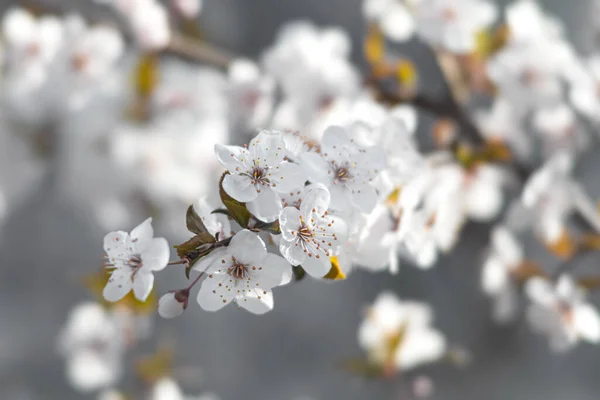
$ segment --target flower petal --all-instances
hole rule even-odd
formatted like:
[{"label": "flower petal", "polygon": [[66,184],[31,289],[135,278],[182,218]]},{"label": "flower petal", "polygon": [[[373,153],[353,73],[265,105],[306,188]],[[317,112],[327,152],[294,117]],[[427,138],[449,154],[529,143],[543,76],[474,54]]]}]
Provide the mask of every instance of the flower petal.
[{"label": "flower petal", "polygon": [[170,254],[170,249],[167,240],[163,238],[153,238],[150,242],[149,246],[141,253],[141,257],[143,265],[143,270],[150,271],[159,271],[165,268],[169,262]]},{"label": "flower petal", "polygon": [[260,220],[266,222],[272,222],[277,220],[282,209],[281,199],[279,195],[269,187],[263,187],[259,193],[257,198],[247,203],[247,207],[251,214]]},{"label": "flower petal", "polygon": [[594,307],[588,304],[582,304],[574,308],[573,315],[573,323],[579,335],[589,342],[596,343],[600,342],[600,316]]},{"label": "flower petal", "polygon": [[281,239],[279,249],[282,255],[291,265],[296,266],[302,264],[306,258],[306,254],[301,246],[297,244],[296,240],[292,241],[288,241]]},{"label": "flower petal", "polygon": [[376,204],[377,204],[378,196],[375,188],[367,184],[362,185],[353,185],[352,190],[351,201],[354,206],[364,213],[368,213],[372,212]]},{"label": "flower petal", "polygon": [[276,172],[273,172],[273,176],[269,178],[274,190],[280,193],[286,193],[303,187],[308,178],[308,173],[300,165],[288,162],[284,162],[278,166]]},{"label": "flower petal", "polygon": [[273,309],[274,303],[273,295],[271,291],[266,291],[261,289],[257,289],[257,291],[250,291],[245,295],[236,297],[236,301],[239,306],[253,313],[258,315],[263,314]]},{"label": "flower petal", "polygon": [[129,237],[128,233],[121,231],[117,231],[115,232],[111,232],[105,235],[104,240],[104,249],[108,256],[112,262],[116,261],[113,259],[129,259]]},{"label": "flower petal", "polygon": [[281,284],[284,282],[289,281],[287,277],[291,278],[291,265],[283,258],[274,254],[268,253],[261,263],[258,269],[252,271],[252,283],[261,288],[266,289],[270,289]]},{"label": "flower petal", "polygon": [[249,171],[249,165],[251,165],[250,155],[247,149],[237,146],[226,146],[219,144],[215,144],[214,150],[215,150],[216,157],[220,164],[231,173],[236,174],[244,173]]},{"label": "flower petal", "polygon": [[154,235],[152,224],[152,218],[150,217],[143,222],[132,230],[130,236],[131,242],[136,252],[141,252],[145,250],[147,246],[149,246],[152,239]]},{"label": "flower petal", "polygon": [[339,152],[340,148],[344,146],[354,146],[348,135],[346,131],[342,126],[329,126],[325,131],[321,140],[321,146],[323,154],[330,153],[335,153]]},{"label": "flower petal", "polygon": [[287,241],[291,241],[295,240],[297,236],[295,232],[297,231],[300,226],[300,222],[301,214],[297,208],[293,207],[286,207],[281,213],[279,217],[280,227],[282,238]]},{"label": "flower petal", "polygon": [[318,258],[314,255],[310,256],[306,256],[304,260],[301,264],[302,268],[311,276],[320,278],[327,274],[331,268],[331,263],[329,257],[322,255]]},{"label": "flower petal", "polygon": [[115,302],[121,300],[124,296],[128,294],[133,287],[132,276],[133,271],[129,269],[124,268],[114,270],[111,275],[106,286],[103,291],[103,296],[107,301],[111,302]]},{"label": "flower petal", "polygon": [[242,230],[233,236],[227,251],[235,257],[237,261],[244,264],[255,265],[257,266],[261,264],[267,253],[266,251],[266,247],[262,239],[256,234],[248,230]]},{"label": "flower petal", "polygon": [[259,166],[276,166],[282,163],[286,154],[285,144],[281,136],[281,134],[264,131],[262,131],[251,141],[248,147],[254,163]]},{"label": "flower petal", "polygon": [[235,292],[229,285],[229,277],[224,274],[213,274],[206,277],[202,284],[197,297],[197,300],[201,308],[207,311],[216,311],[228,304],[234,299]]},{"label": "flower petal", "polygon": [[313,182],[319,182],[328,185],[333,183],[333,174],[331,170],[331,166],[320,154],[313,152],[308,152],[300,155],[300,164],[306,171],[310,180]]},{"label": "flower petal", "polygon": [[307,216],[311,215],[313,208],[317,214],[322,214],[328,210],[331,198],[330,193],[326,186],[320,183],[314,183],[305,187],[305,193],[303,197],[300,209],[301,209],[301,215]]},{"label": "flower petal", "polygon": [[153,288],[154,282],[154,275],[150,272],[146,272],[139,270],[137,274],[133,278],[133,288],[135,297],[139,300],[143,302],[147,299]]},{"label": "flower petal", "polygon": [[243,202],[248,202],[253,200],[257,198],[258,193],[255,187],[248,176],[240,175],[233,175],[229,174],[225,176],[222,184],[224,189],[226,193],[236,200]]}]

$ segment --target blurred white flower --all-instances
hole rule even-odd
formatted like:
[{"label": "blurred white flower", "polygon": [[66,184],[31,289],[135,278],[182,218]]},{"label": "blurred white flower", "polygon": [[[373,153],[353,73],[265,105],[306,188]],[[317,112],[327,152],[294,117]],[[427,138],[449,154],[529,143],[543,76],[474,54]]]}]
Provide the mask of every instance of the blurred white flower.
[{"label": "blurred white flower", "polygon": [[150,400],[216,400],[220,399],[216,395],[211,393],[194,396],[185,395],[177,383],[172,378],[166,377],[157,381],[153,386],[151,391]]},{"label": "blurred white flower", "polygon": [[[368,20],[376,23],[387,37],[395,41],[406,41],[412,37],[415,31],[415,22],[410,10],[411,4],[407,4],[405,0],[363,0],[363,13]],[[413,3],[410,1],[407,3]]]},{"label": "blurred white flower", "polygon": [[255,129],[267,126],[274,107],[275,83],[273,79],[266,75],[262,74],[257,64],[250,60],[246,59],[236,59],[229,65],[228,76],[229,114],[235,125],[237,125],[245,129]]},{"label": "blurred white flower", "polygon": [[318,184],[311,187],[306,193],[299,208],[292,206],[284,208],[279,217],[281,236],[279,248],[281,253],[289,263],[295,266],[301,265],[306,272],[315,277],[323,277],[331,268],[330,257],[336,255],[339,247],[345,243],[348,237],[348,227],[343,219],[327,214],[330,203],[330,194],[325,186]]},{"label": "blurred white flower", "polygon": [[120,300],[133,289],[135,297],[141,301],[145,301],[153,288],[154,282],[153,272],[163,270],[169,261],[170,252],[168,242],[163,238],[153,238],[154,232],[151,224],[153,218],[149,218],[132,230],[131,234],[121,231],[112,232],[107,234],[104,239],[104,249],[108,256],[107,266],[113,270],[110,278],[103,292],[104,298],[109,301],[114,302]]},{"label": "blurred white flower", "polygon": [[585,148],[587,141],[582,128],[579,123],[576,115],[570,107],[564,104],[558,104],[555,106],[537,110],[533,116],[533,126],[541,137],[546,155],[550,156],[557,152],[568,151],[575,151]]},{"label": "blurred white flower", "polygon": [[9,77],[8,82],[18,81],[21,89],[27,91],[35,88],[42,84],[48,76],[48,68],[56,59],[63,44],[64,36],[62,23],[58,18],[51,16],[45,16],[37,19],[29,12],[21,8],[12,8],[3,15],[2,22],[2,32],[5,43],[6,61]]},{"label": "blurred white flower", "polygon": [[319,29],[309,22],[300,21],[287,24],[280,32],[274,45],[265,51],[262,58],[262,63],[267,74],[273,77],[282,88],[283,98],[274,115],[273,128],[284,130],[298,130],[310,137],[313,133],[306,130],[320,116],[325,113],[336,100],[357,94],[359,89],[359,75],[349,61],[351,45],[348,34],[339,28],[331,28]]},{"label": "blurred white flower", "polygon": [[71,311],[68,320],[59,337],[59,348],[61,352],[67,359],[67,374],[70,384],[79,391],[87,392],[103,388],[111,387],[122,376],[122,355],[124,343],[122,333],[116,320],[97,303],[87,302],[79,305]]},{"label": "blurred white flower", "polygon": [[475,47],[477,34],[495,22],[498,12],[495,4],[486,0],[420,0],[415,3],[414,10],[417,31],[419,35],[434,46],[439,46],[451,52],[462,54],[472,52]]},{"label": "blurred white flower", "polygon": [[562,275],[555,284],[541,278],[532,278],[526,285],[526,292],[532,303],[527,310],[528,319],[533,329],[548,337],[551,348],[556,351],[565,351],[571,349],[580,341],[585,341],[596,344],[600,342],[600,316],[594,306],[587,302],[583,291],[577,285],[569,275]]},{"label": "blurred white flower", "polygon": [[413,301],[402,301],[392,293],[384,292],[378,296],[374,303],[369,309],[358,331],[358,340],[361,347],[366,350],[371,362],[382,367],[390,368],[394,371],[405,371],[440,360],[446,352],[446,341],[443,335],[431,326],[433,318],[431,309],[427,304]]},{"label": "blurred white flower", "polygon": [[529,178],[522,192],[521,200],[526,209],[535,215],[533,219],[535,231],[548,243],[553,243],[559,239],[564,232],[566,220],[573,210],[573,200],[572,191],[575,186],[575,181],[570,177],[573,166],[572,157],[566,153],[558,153],[550,159]]},{"label": "blurred white flower", "polygon": [[216,249],[197,263],[194,269],[204,272],[206,276],[199,291],[197,301],[205,311],[217,311],[233,301],[239,306],[255,314],[263,314],[273,309],[273,299],[272,288],[287,283],[291,280],[292,270],[288,262],[281,257],[267,252],[264,242],[258,235],[248,230],[242,230],[234,235],[229,245],[225,248]]},{"label": "blurred white flower", "polygon": [[492,106],[489,110],[477,112],[475,116],[476,120],[481,132],[488,140],[507,144],[519,160],[526,160],[531,155],[532,149],[531,139],[525,129],[525,114],[508,99],[499,95],[495,100]]},{"label": "blurred white flower", "polygon": [[513,274],[519,269],[524,260],[522,248],[513,235],[508,229],[502,226],[498,226],[493,231],[491,237],[491,242],[487,257],[484,261],[481,277],[481,283],[484,292],[494,300],[494,310],[493,314],[495,319],[500,322],[504,322],[512,319],[516,313],[516,300],[517,292],[513,278]]},{"label": "blurred white flower", "polygon": [[188,19],[192,19],[197,17],[200,13],[204,4],[204,0],[171,0],[174,6],[182,16]]},{"label": "blurred white flower", "polygon": [[287,161],[285,145],[281,136],[276,132],[263,131],[252,139],[248,147],[214,145],[218,161],[229,171],[223,181],[223,188],[230,196],[239,201],[247,203],[248,210],[259,219],[270,222],[277,219],[281,210],[281,202],[278,194],[289,192],[302,187],[307,179],[306,173],[299,165]]},{"label": "blurred white flower", "polygon": [[328,188],[331,195],[331,209],[345,211],[353,207],[362,212],[368,213],[373,210],[378,199],[378,195],[374,185],[374,181],[386,166],[386,160],[385,153],[380,146],[373,146],[364,148],[351,139],[348,129],[337,126],[331,126],[325,132],[321,141],[321,154],[312,152],[305,153],[300,156],[301,165],[307,170],[311,181],[322,183]]}]

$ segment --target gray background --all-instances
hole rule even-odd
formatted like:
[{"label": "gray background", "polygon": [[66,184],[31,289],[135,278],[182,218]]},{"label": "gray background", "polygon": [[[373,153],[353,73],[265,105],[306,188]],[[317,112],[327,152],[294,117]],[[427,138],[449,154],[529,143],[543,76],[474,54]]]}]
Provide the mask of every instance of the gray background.
[{"label": "gray background", "polygon": [[[514,326],[499,328],[491,322],[489,304],[479,291],[479,265],[488,234],[488,226],[470,224],[455,252],[444,258],[433,271],[423,272],[404,264],[398,276],[356,272],[346,281],[333,284],[308,280],[275,290],[275,310],[265,316],[257,317],[231,306],[219,313],[205,313],[193,304],[183,316],[173,321],[156,320],[157,340],[175,343],[178,366],[195,365],[201,368],[200,376],[182,380],[186,391],[192,393],[208,390],[218,393],[223,400],[252,399],[292,400],[305,395],[318,399],[409,399],[407,382],[416,374],[411,373],[391,381],[366,381],[339,370],[336,364],[340,359],[361,355],[355,338],[363,307],[372,301],[381,290],[392,289],[404,298],[422,299],[432,303],[436,310],[436,323],[446,334],[450,342],[468,348],[473,354],[473,362],[465,369],[442,365],[419,370],[435,379],[436,399],[479,400],[512,399],[583,400],[600,398],[600,350],[586,344],[563,356],[551,355],[544,339],[533,336],[521,319]],[[102,252],[101,233],[71,200],[57,191],[53,174],[49,172],[40,185],[29,194],[4,226],[0,246],[0,399],[74,399],[87,398],[72,391],[65,380],[63,363],[55,352],[55,338],[71,307],[89,296],[77,283],[77,278],[98,268]],[[205,0],[206,6],[200,21],[209,41],[252,57],[273,40],[274,33],[285,21],[308,17],[317,23],[344,26],[359,45],[364,25],[358,0]],[[584,53],[592,49],[593,39],[581,28],[590,25],[592,18],[588,1],[549,0],[541,2],[568,22],[569,32]],[[590,188],[599,191],[595,156],[581,167],[581,174]],[[165,272],[157,279],[159,293],[185,284],[176,273]],[[80,8],[98,18],[98,10],[89,10],[88,0],[66,1],[47,1],[66,9]],[[540,249],[531,249],[530,254],[537,258]],[[151,341],[142,346],[149,350],[155,345]],[[359,47],[355,47],[355,59],[360,60]]]}]

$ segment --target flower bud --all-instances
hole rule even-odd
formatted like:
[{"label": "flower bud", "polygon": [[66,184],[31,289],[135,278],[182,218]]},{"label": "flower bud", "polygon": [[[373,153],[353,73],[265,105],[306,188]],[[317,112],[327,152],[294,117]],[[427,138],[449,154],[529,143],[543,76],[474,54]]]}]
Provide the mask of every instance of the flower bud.
[{"label": "flower bud", "polygon": [[189,289],[181,289],[183,290],[172,291],[167,293],[160,298],[158,308],[159,315],[163,317],[168,319],[176,317],[183,313],[183,311],[187,308],[188,304],[189,296]]}]

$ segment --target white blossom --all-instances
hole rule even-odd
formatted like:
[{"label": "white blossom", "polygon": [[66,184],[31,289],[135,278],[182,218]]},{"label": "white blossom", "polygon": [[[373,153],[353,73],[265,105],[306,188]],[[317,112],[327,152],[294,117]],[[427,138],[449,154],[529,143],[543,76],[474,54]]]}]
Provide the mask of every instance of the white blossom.
[{"label": "white blossom", "polygon": [[279,248],[281,253],[288,262],[295,266],[301,265],[306,272],[315,277],[322,277],[331,269],[330,257],[336,255],[339,247],[345,243],[348,237],[348,227],[343,219],[329,214],[330,194],[326,187],[322,185],[314,185],[311,190],[307,192],[303,199],[299,209],[293,206],[285,207],[279,217],[281,236]]},{"label": "white blossom", "polygon": [[533,213],[536,217],[532,219],[537,233],[548,243],[552,243],[559,239],[564,231],[567,218],[573,210],[573,200],[572,191],[575,184],[570,175],[573,165],[572,157],[565,153],[559,153],[550,159],[530,177],[523,190],[521,198],[523,204],[528,211]]},{"label": "white blossom", "polygon": [[523,250],[511,232],[503,226],[499,226],[494,229],[491,236],[491,244],[488,255],[484,261],[481,278],[482,287],[484,292],[494,300],[494,315],[495,319],[501,322],[507,321],[513,318],[516,312],[517,292],[513,274],[517,272],[524,260]]},{"label": "white blossom", "polygon": [[373,305],[368,309],[367,314],[358,331],[358,338],[360,346],[366,350],[371,361],[379,365],[390,367],[400,371],[407,371],[422,365],[438,361],[446,352],[446,341],[443,335],[431,326],[433,317],[430,307],[426,304],[414,301],[402,301],[392,293],[384,292],[378,296]]},{"label": "white blossom", "polygon": [[565,351],[573,347],[580,341],[585,341],[596,344],[600,342],[600,316],[595,308],[586,301],[583,291],[577,285],[569,275],[562,275],[555,284],[541,278],[533,278],[526,284],[526,292],[532,303],[527,310],[528,319],[533,329],[547,336],[551,347],[556,351]]},{"label": "white blossom", "polygon": [[267,252],[265,245],[261,238],[253,232],[246,230],[242,230],[234,235],[228,247],[217,249],[202,259],[194,268],[205,273],[206,277],[198,294],[198,302],[203,309],[209,311],[217,311],[234,300],[239,306],[255,314],[262,314],[273,309],[273,299],[272,288],[290,282],[292,273],[290,265],[281,257]]},{"label": "white blossom", "polygon": [[494,3],[485,0],[418,0],[415,5],[415,17],[418,34],[432,44],[456,53],[469,53],[474,50],[476,42],[476,35],[495,21],[497,17],[497,9]]},{"label": "white blossom", "polygon": [[305,171],[297,164],[287,161],[285,145],[280,134],[263,131],[252,140],[247,148],[236,146],[229,146],[215,145],[215,150],[218,160],[229,172],[223,180],[223,188],[230,196],[239,201],[247,203],[248,210],[258,218],[265,221],[273,221],[277,219],[281,210],[281,204],[278,193],[286,193],[301,187],[307,179]]},{"label": "white blossom", "polygon": [[363,0],[363,13],[368,20],[376,23],[381,29],[384,34],[392,40],[401,42],[406,41],[412,37],[415,31],[415,22],[410,10],[410,4],[403,0]]},{"label": "white blossom", "polygon": [[311,181],[322,183],[328,188],[331,194],[331,208],[335,210],[348,210],[351,206],[365,213],[371,212],[375,206],[378,199],[378,195],[374,185],[374,181],[378,175],[386,166],[386,158],[383,149],[378,146],[363,148],[350,138],[347,129],[337,126],[332,126],[326,130],[321,141],[321,153],[308,152],[300,156],[301,164],[308,172]]},{"label": "white blossom", "polygon": [[108,256],[108,267],[113,269],[111,276],[103,292],[104,298],[109,301],[119,301],[133,289],[135,297],[141,301],[145,301],[153,288],[154,282],[153,272],[163,270],[168,263],[170,254],[168,242],[163,238],[153,238],[152,218],[148,219],[133,229],[130,234],[122,231],[111,232],[104,237],[104,249]]},{"label": "white blossom", "polygon": [[122,374],[122,367],[123,337],[116,319],[104,310],[100,304],[88,302],[79,305],[71,311],[68,320],[59,337],[59,348],[61,352],[67,359],[67,376],[71,384],[79,391],[86,392],[109,387],[116,383]]}]

